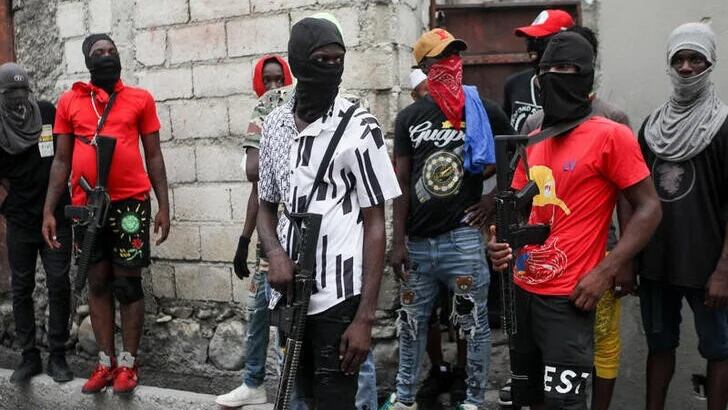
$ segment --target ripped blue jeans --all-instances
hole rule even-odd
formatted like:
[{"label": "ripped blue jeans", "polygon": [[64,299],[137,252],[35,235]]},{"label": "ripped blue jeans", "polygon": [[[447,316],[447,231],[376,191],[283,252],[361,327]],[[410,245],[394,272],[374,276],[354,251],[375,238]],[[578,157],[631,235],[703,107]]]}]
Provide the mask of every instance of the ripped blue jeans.
[{"label": "ripped blue jeans", "polygon": [[422,356],[425,351],[430,314],[439,292],[439,282],[447,285],[454,293],[450,318],[459,329],[460,336],[467,340],[467,394],[465,403],[482,407],[486,390],[491,344],[487,312],[487,299],[490,275],[485,258],[484,241],[482,234],[476,229],[466,227],[456,229],[432,238],[410,238],[407,244],[411,268],[408,278],[402,283],[400,294],[402,308],[399,313],[398,324],[400,343],[400,360],[397,378],[397,399],[405,404],[415,402],[416,387]]}]

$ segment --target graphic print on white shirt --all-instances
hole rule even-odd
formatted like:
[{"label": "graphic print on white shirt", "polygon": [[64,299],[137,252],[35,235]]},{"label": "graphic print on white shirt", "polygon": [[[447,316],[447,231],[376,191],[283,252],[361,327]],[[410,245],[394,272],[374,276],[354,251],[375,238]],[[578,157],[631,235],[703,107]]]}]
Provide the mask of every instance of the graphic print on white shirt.
[{"label": "graphic print on white shirt", "polygon": [[[361,208],[376,206],[401,194],[379,123],[366,109],[357,108],[340,141],[325,175],[307,211],[323,215],[317,248],[315,288],[310,300],[308,315],[320,313],[351,297],[361,293],[363,252],[363,229]],[[263,124],[260,153],[259,198],[273,203],[284,202],[290,213],[302,211],[327,147],[343,115],[352,103],[339,97],[327,115],[315,121],[299,133],[296,129],[293,113],[293,99],[272,112]],[[283,215],[279,220],[277,233],[283,247],[290,255],[297,246],[292,227]]]}]

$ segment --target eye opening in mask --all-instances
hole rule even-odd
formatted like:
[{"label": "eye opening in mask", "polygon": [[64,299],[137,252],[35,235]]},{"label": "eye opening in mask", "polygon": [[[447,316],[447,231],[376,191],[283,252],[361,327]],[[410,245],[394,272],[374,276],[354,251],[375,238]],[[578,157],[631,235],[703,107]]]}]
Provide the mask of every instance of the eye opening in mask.
[{"label": "eye opening in mask", "polygon": [[577,74],[581,71],[577,65],[569,63],[556,63],[558,64],[553,64],[546,66],[541,66],[539,70],[539,74],[551,73],[570,74]]},{"label": "eye opening in mask", "polygon": [[345,55],[345,49],[338,44],[333,43],[318,48],[313,51],[309,57],[310,60],[318,62],[323,64],[338,65],[343,64]]}]

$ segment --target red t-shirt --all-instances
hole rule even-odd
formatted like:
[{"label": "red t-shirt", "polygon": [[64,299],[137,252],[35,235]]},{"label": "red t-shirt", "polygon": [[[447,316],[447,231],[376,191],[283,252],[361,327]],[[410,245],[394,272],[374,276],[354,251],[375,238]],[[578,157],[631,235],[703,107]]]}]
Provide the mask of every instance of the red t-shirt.
[{"label": "red t-shirt", "polygon": [[[126,86],[120,80],[114,88],[117,95],[100,135],[117,138],[107,187],[112,200],[135,199],[143,200],[148,196],[151,186],[140,150],[140,136],[147,135],[158,131],[160,127],[154,100],[150,93],[142,89]],[[83,137],[92,138],[96,129],[98,121],[105,108],[109,98],[105,91],[88,83],[78,82],[73,85],[71,90],[61,96],[58,103],[54,129],[54,134],[69,134]],[[74,144],[71,178],[72,190],[72,204],[81,205],[86,203],[86,194],[77,182],[83,175],[92,187],[96,182],[96,152],[94,147],[77,139]]]},{"label": "red t-shirt", "polygon": [[[529,223],[543,223],[551,225],[551,232],[545,244],[524,246],[516,255],[514,282],[527,291],[537,294],[563,296],[569,295],[580,279],[597,265],[604,257],[609,224],[619,191],[638,183],[649,176],[649,171],[644,161],[636,138],[628,127],[601,117],[593,117],[565,135],[548,139],[526,149],[530,176],[539,186],[539,194],[534,198]],[[527,183],[522,163],[515,172],[512,187],[520,190]]]}]

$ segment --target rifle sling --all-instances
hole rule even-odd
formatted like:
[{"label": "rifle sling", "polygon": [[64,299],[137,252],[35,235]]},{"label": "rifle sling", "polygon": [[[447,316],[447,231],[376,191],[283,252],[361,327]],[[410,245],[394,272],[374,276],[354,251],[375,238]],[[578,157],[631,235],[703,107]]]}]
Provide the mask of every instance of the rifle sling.
[{"label": "rifle sling", "polygon": [[557,124],[542,130],[533,136],[528,138],[526,145],[518,145],[518,154],[521,158],[525,168],[525,174],[527,179],[530,180],[529,169],[525,150],[526,146],[534,145],[547,139],[561,135],[577,127],[593,116],[589,115],[579,119],[564,123]]},{"label": "rifle sling", "polygon": [[[110,96],[104,110],[99,119],[96,129],[92,138],[85,137],[81,136],[75,136],[78,140],[88,145],[94,145],[95,139],[99,134],[105,124],[110,111],[117,96],[117,92],[113,92]],[[91,97],[93,102],[93,94]]]},{"label": "rifle sling", "polygon": [[333,135],[325,152],[315,178],[310,192],[308,196],[303,209],[297,211],[302,212],[306,212],[312,200],[315,193],[319,188],[328,169],[334,153],[354,113],[359,106],[359,101],[350,107],[344,114]]}]

